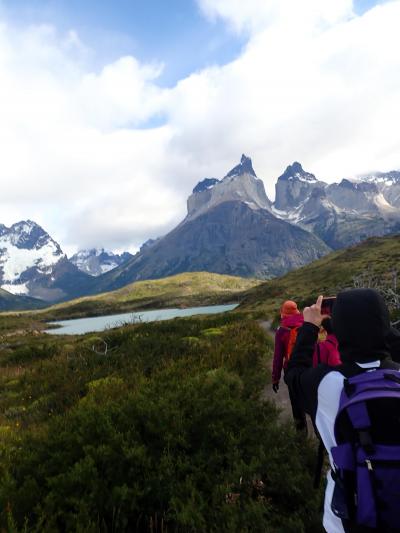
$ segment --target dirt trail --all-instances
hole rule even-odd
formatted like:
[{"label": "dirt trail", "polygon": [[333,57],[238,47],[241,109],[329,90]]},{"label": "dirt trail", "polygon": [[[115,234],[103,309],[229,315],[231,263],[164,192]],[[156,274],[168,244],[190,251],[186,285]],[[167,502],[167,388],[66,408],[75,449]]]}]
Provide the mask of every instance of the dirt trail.
[{"label": "dirt trail", "polygon": [[[278,393],[273,392],[271,383],[267,383],[263,390],[262,394],[262,398],[274,402],[281,410],[281,417],[286,420],[291,420],[291,406],[287,386],[281,378],[280,387]],[[262,329],[273,338],[275,334],[271,327],[271,321],[257,321],[262,328]]]},{"label": "dirt trail", "polygon": [[[272,389],[272,383],[268,382],[265,386],[261,395],[262,399],[268,400],[274,402],[279,408],[281,412],[280,416],[283,421],[289,421],[293,420],[291,406],[288,390],[282,376],[280,383],[280,387],[278,393],[274,393]],[[271,328],[271,322],[259,320],[258,323],[263,330],[274,339],[275,332]],[[308,436],[314,440],[315,435],[310,417],[307,415]]]},{"label": "dirt trail", "polygon": [[[264,388],[261,397],[264,400],[269,400],[275,403],[281,411],[281,417],[282,421],[288,421],[293,420],[292,415],[292,407],[290,404],[289,392],[285,382],[284,382],[282,377],[279,386],[279,390],[276,394],[272,389],[272,384],[268,383]],[[259,320],[258,322],[265,332],[274,339],[275,333],[271,328],[271,322],[268,320]],[[308,436],[314,440],[315,436],[314,429],[312,425],[311,418],[307,415]]]}]

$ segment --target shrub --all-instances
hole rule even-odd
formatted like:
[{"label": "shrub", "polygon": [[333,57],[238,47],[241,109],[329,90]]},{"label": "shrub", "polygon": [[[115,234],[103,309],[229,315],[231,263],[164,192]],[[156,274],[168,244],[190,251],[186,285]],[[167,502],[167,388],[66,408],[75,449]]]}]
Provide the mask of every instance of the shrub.
[{"label": "shrub", "polygon": [[[258,399],[265,380],[263,367],[270,348],[263,333],[256,324],[239,319],[216,317],[212,319],[195,319],[148,325],[144,324],[106,333],[108,343],[114,350],[105,356],[79,351],[83,341],[77,341],[74,357],[59,357],[34,364],[31,372],[19,382],[25,396],[28,390],[34,398],[30,408],[41,398],[50,398],[57,407],[52,416],[39,422],[17,411],[13,416],[25,421],[25,428],[0,438],[0,526],[7,528],[11,522],[15,531],[26,527],[28,531],[152,531],[213,532],[320,531],[318,512],[319,495],[312,490],[313,450],[288,427],[280,425],[275,407]],[[211,328],[220,328],[220,334],[202,337],[201,332]],[[197,338],[198,342],[187,342],[187,338]]]}]

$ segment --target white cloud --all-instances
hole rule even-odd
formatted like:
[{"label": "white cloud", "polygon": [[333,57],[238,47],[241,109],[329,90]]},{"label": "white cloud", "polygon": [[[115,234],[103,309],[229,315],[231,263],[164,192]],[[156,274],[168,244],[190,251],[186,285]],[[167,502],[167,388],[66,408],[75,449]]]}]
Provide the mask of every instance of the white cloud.
[{"label": "white cloud", "polygon": [[19,32],[3,24],[0,29],[0,129],[2,193],[0,201],[3,223],[12,223],[17,218],[33,218],[67,245],[88,246],[94,243],[113,247],[119,244],[134,248],[151,233],[155,233],[176,220],[176,213],[181,203],[177,201],[177,195],[165,180],[169,165],[167,149],[172,130],[168,125],[150,129],[137,129],[162,109],[162,98],[167,92],[154,84],[162,68],[157,65],[141,65],[134,57],[124,57],[102,69],[100,73],[91,72],[86,63],[87,52],[74,32],[60,37],[53,28],[47,26],[32,28]]},{"label": "white cloud", "polygon": [[199,6],[211,20],[219,17],[227,20],[235,31],[248,31],[255,33],[268,27],[280,24],[287,26],[300,27],[302,31],[318,25],[330,25],[347,18],[353,16],[353,0],[245,0],[198,0]]},{"label": "white cloud", "polygon": [[[253,155],[256,170],[266,181],[268,192],[272,196],[275,179],[288,163],[296,159],[327,181],[378,168],[383,170],[400,167],[399,144],[397,133],[400,110],[400,78],[399,35],[394,28],[400,16],[400,1],[395,1],[379,6],[358,17],[354,15],[352,2],[311,0],[300,2],[288,0],[259,1],[198,0],[209,16],[222,16],[239,29],[251,30],[248,44],[239,58],[231,64],[199,73],[178,85],[176,91],[184,113],[176,112],[182,121],[181,130],[186,133],[180,142],[186,141],[186,150],[198,140],[196,155],[200,161],[210,161],[208,154],[220,153],[220,161],[226,165],[233,155],[242,149]],[[200,87],[205,99],[201,100],[202,120],[194,122],[190,116],[190,94]]]},{"label": "white cloud", "polygon": [[[185,215],[185,199],[197,181],[207,176],[221,177],[236,163],[242,152],[252,156],[256,172],[264,179],[271,197],[276,178],[292,160],[301,160],[305,168],[330,181],[375,169],[387,170],[400,167],[400,143],[397,131],[400,120],[400,64],[397,22],[400,17],[400,0],[392,1],[356,17],[350,0],[197,0],[207,17],[221,17],[237,31],[248,33],[248,43],[237,59],[226,65],[211,67],[192,74],[167,90],[157,83],[163,64],[143,64],[133,57],[123,57],[95,72],[90,65],[91,52],[73,30],[62,36],[50,26],[31,27],[23,31],[3,24],[0,28],[0,117],[1,174],[0,222],[9,224],[21,218],[32,218],[42,224],[67,250],[84,246],[101,245],[119,249],[136,247],[146,239],[165,233]],[[153,122],[162,120],[163,126],[150,127]]]}]

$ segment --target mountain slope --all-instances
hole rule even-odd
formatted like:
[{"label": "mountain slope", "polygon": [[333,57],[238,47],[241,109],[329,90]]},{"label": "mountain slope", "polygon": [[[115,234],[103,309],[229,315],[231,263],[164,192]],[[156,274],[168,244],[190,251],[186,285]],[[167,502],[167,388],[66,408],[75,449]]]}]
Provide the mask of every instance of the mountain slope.
[{"label": "mountain slope", "polygon": [[120,267],[96,280],[96,291],[103,291],[121,287],[135,280],[159,278],[183,272],[204,271],[248,277],[252,276],[266,278],[278,275],[292,268],[296,268],[321,256],[330,250],[318,238],[311,234],[274,217],[269,211],[261,209],[253,209],[245,203],[232,201],[222,203],[202,215],[181,224],[149,249],[142,252]]},{"label": "mountain slope", "polygon": [[46,305],[43,301],[28,297],[29,296],[20,296],[12,294],[0,288],[0,311],[26,310],[31,309],[38,309],[43,307]]},{"label": "mountain slope", "polygon": [[335,294],[339,290],[353,286],[353,278],[365,272],[372,276],[379,276],[381,280],[391,279],[392,272],[398,269],[400,262],[400,235],[377,238],[371,238],[359,244],[340,251],[336,251],[312,263],[278,278],[268,281],[249,291],[244,296],[240,310],[258,310],[270,316],[276,315],[282,302],[287,299],[293,299],[301,304],[312,303],[319,294],[330,295]]},{"label": "mountain slope", "polygon": [[92,288],[94,293],[112,290],[137,280],[161,278],[183,272],[205,271],[239,276],[269,278],[282,273],[292,268],[297,268],[329,252],[329,248],[315,235],[278,218],[271,211],[271,204],[265,192],[262,180],[257,178],[250,159],[242,155],[241,162],[229,172],[222,180],[210,179],[203,180],[194,189],[188,200],[188,213],[185,219],[167,235],[145,247],[129,261],[116,269],[97,278]]}]

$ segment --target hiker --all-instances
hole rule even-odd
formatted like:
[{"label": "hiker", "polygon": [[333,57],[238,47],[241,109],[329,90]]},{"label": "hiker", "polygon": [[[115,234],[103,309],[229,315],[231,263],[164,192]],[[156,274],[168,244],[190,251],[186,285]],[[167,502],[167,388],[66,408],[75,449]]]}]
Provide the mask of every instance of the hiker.
[{"label": "hiker", "polygon": [[333,332],[332,319],[327,316],[322,319],[321,326],[322,334],[326,334],[325,340],[317,342],[314,350],[313,359],[313,367],[315,367],[319,364],[326,364],[330,366],[336,366],[341,364],[340,355],[338,349],[338,342],[336,337]]},{"label": "hiker", "polygon": [[[275,343],[272,373],[272,388],[275,393],[278,393],[282,369],[285,373],[291,353],[295,343],[298,329],[303,323],[303,316],[298,309],[296,302],[289,300],[283,303],[280,310],[280,314],[281,318],[280,325],[275,334]],[[300,408],[296,399],[289,386],[288,388],[294,422],[297,430],[302,431],[307,429],[306,419],[304,411]]]},{"label": "hiker", "polygon": [[380,533],[400,531],[400,516],[398,512],[400,488],[400,365],[391,360],[387,337],[390,330],[389,312],[382,297],[374,289],[352,289],[338,294],[332,313],[333,327],[338,340],[342,365],[335,367],[324,365],[312,368],[312,358],[322,318],[321,312],[322,296],[318,297],[316,304],[303,310],[304,323],[298,332],[296,344],[284,378],[311,417],[328,452],[331,469],[327,476],[323,523],[325,530],[329,533],[375,531]]}]

